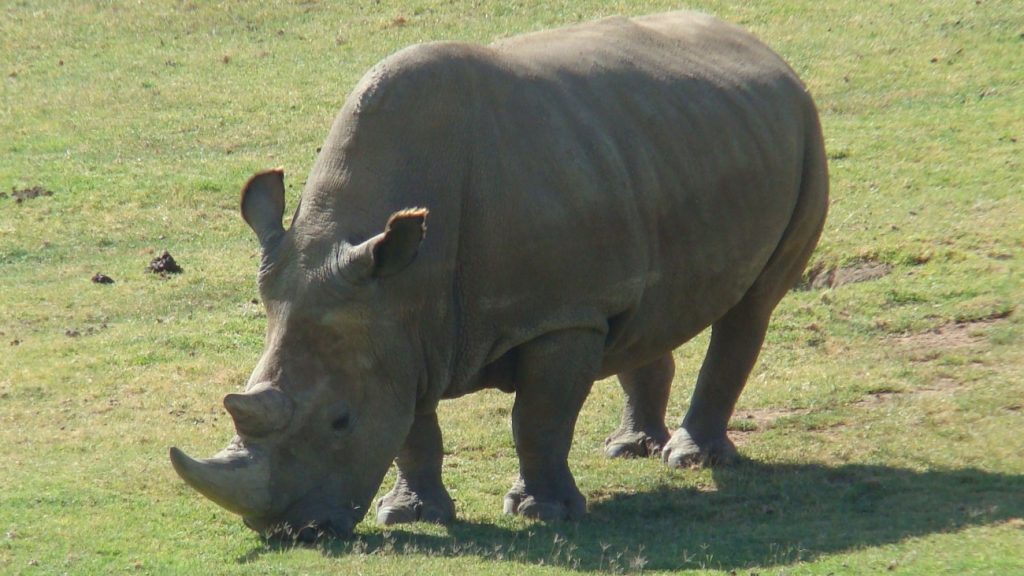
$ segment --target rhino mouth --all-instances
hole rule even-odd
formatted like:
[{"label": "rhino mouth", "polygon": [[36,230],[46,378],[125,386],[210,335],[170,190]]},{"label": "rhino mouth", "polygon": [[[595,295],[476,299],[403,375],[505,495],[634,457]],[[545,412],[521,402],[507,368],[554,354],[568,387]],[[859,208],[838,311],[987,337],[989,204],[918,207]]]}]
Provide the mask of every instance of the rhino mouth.
[{"label": "rhino mouth", "polygon": [[352,539],[354,532],[354,527],[351,521],[336,519],[309,522],[300,527],[294,527],[288,523],[265,523],[255,519],[243,518],[244,525],[259,533],[261,537],[270,542],[290,542],[313,543],[326,540],[337,539]]},{"label": "rhino mouth", "polygon": [[249,528],[259,533],[261,537],[272,542],[292,542],[313,543],[319,541],[334,539],[350,539],[353,535],[355,525],[357,521],[351,509],[332,510],[330,514],[320,514],[316,520],[293,521],[255,517],[243,517],[244,524]]}]

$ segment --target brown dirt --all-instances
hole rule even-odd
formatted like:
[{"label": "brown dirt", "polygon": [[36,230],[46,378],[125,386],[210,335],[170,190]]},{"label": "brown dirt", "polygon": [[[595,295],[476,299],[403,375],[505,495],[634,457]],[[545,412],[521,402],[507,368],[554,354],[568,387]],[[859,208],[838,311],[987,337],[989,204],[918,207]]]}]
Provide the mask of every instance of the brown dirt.
[{"label": "brown dirt", "polygon": [[1004,526],[1021,530],[1024,530],[1024,518],[1014,517],[1006,520],[1001,523]]},{"label": "brown dirt", "polygon": [[752,436],[759,431],[747,430],[728,430],[728,436],[736,446],[741,447],[746,445],[750,440]]},{"label": "brown dirt", "polygon": [[35,198],[53,196],[53,192],[40,186],[34,186],[30,188],[20,189],[13,188],[9,196],[7,193],[0,193],[0,199],[5,199],[9,197],[14,199],[16,203],[21,203],[26,200],[35,199]]},{"label": "brown dirt", "polygon": [[178,274],[184,271],[178,264],[168,251],[164,251],[161,255],[152,260],[147,267],[146,272],[155,273],[165,277],[169,274]]},{"label": "brown dirt", "polygon": [[747,443],[753,435],[768,429],[776,420],[787,416],[808,414],[809,409],[768,408],[761,409],[737,410],[730,421],[730,427],[728,431],[729,438],[737,445],[741,446]]},{"label": "brown dirt", "polygon": [[858,405],[878,405],[901,398],[916,398],[937,399],[952,396],[963,387],[963,383],[951,377],[939,377],[927,386],[905,391],[887,390],[869,393],[854,403]]},{"label": "brown dirt", "polygon": [[921,396],[932,397],[947,396],[952,394],[963,386],[963,383],[951,377],[940,377],[934,381],[928,386],[914,391],[914,393]]},{"label": "brown dirt", "polygon": [[741,420],[754,425],[757,430],[761,430],[769,426],[777,420],[783,417],[798,415],[803,415],[809,413],[809,409],[766,408],[761,409],[737,410],[733,416],[733,420]]},{"label": "brown dirt", "polygon": [[88,326],[84,328],[70,328],[65,330],[65,336],[72,338],[76,338],[82,336],[91,336],[96,334],[103,330],[107,329],[108,325],[105,323],[101,323],[100,325]]},{"label": "brown dirt", "polygon": [[880,404],[891,400],[903,394],[903,392],[893,390],[881,390],[883,391],[870,392],[860,399],[854,402],[854,404],[861,405],[871,405]]},{"label": "brown dirt", "polygon": [[817,290],[835,288],[844,285],[880,279],[892,272],[892,265],[881,262],[870,260],[838,268],[829,268],[822,265],[815,266],[808,271],[798,287],[805,290]]},{"label": "brown dirt", "polygon": [[934,360],[940,357],[945,353],[955,351],[968,351],[985,345],[985,332],[987,328],[1004,319],[1008,315],[996,315],[992,317],[970,322],[952,323],[941,326],[926,332],[901,336],[893,338],[898,349],[908,356],[911,361],[918,362],[924,362]]}]

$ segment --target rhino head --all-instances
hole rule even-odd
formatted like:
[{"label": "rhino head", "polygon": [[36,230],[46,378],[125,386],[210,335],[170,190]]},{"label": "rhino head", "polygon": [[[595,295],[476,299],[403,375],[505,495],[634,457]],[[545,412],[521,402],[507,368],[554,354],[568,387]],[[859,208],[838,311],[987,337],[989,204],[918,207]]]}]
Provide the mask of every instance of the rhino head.
[{"label": "rhino head", "polygon": [[222,403],[234,421],[236,435],[226,448],[209,459],[195,460],[176,448],[169,449],[173,467],[186,483],[225,509],[242,516],[249,527],[266,535],[283,533],[306,540],[325,533],[347,536],[362,518],[414,420],[417,378],[411,362],[396,362],[394,358],[416,353],[401,344],[408,323],[395,313],[383,313],[380,286],[413,262],[425,232],[426,210],[414,209],[393,213],[381,234],[354,244],[294,224],[287,232],[282,225],[284,202],[283,171],[273,170],[256,174],[242,190],[242,215],[259,238],[263,255],[258,284],[267,311],[268,325],[265,350],[243,393],[228,394]]}]

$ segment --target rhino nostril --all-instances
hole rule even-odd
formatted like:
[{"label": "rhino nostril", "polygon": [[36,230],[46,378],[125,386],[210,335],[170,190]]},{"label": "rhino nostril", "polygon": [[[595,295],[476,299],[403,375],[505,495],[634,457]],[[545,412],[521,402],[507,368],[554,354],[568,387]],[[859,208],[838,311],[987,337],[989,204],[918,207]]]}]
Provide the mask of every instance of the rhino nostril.
[{"label": "rhino nostril", "polygon": [[340,431],[344,430],[348,427],[350,418],[348,412],[339,416],[333,420],[331,425],[332,429],[336,431]]}]

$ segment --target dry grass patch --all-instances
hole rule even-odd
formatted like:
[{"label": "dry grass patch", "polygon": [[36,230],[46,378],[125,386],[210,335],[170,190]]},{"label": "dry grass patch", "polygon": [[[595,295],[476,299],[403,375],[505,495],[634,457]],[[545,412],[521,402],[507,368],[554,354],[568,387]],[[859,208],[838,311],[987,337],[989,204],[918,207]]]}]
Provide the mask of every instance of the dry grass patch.
[{"label": "dry grass patch", "polygon": [[971,352],[987,347],[988,343],[986,336],[991,328],[1001,322],[1006,322],[1004,318],[988,318],[975,321],[950,323],[935,328],[926,332],[904,335],[893,338],[896,348],[912,362],[925,362],[937,359],[950,352]]},{"label": "dry grass patch", "polygon": [[832,267],[819,263],[807,271],[801,284],[801,288],[816,290],[836,288],[841,286],[880,279],[890,274],[894,268],[889,264],[873,260],[867,260],[844,266]]}]

